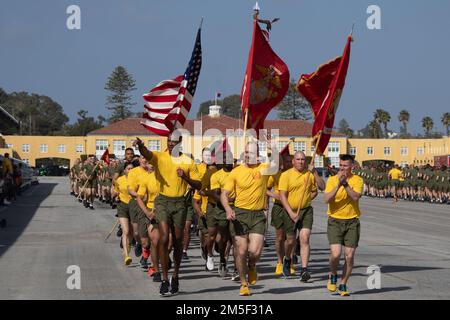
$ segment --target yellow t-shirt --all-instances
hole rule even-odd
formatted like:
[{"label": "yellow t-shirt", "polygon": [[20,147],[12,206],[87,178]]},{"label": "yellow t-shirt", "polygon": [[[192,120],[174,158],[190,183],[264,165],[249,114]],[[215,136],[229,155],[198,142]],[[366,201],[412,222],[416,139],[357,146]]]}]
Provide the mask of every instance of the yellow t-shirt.
[{"label": "yellow t-shirt", "polygon": [[[224,188],[225,182],[227,178],[231,172],[232,171],[228,172],[222,169],[213,174],[211,177],[210,182],[210,189],[213,190],[218,189],[222,190]],[[229,195],[229,199],[233,199],[235,198],[235,194],[234,190],[232,191],[231,191]]]},{"label": "yellow t-shirt", "polygon": [[254,167],[247,167],[246,165],[242,164],[231,171],[227,178],[223,189],[230,192],[235,191],[236,196],[235,199],[235,207],[248,210],[263,210],[264,206],[267,189],[268,180],[270,176],[263,173],[268,169],[268,164],[260,164]]},{"label": "yellow t-shirt", "polygon": [[183,154],[179,157],[172,157],[168,151],[162,152],[157,152],[153,151],[153,156],[150,162],[155,168],[156,179],[157,179],[160,185],[160,194],[169,197],[181,197],[185,195],[188,187],[188,183],[177,175],[177,169],[182,168],[188,177],[193,180],[201,181],[201,177],[196,166],[191,158]]},{"label": "yellow t-shirt", "polygon": [[122,176],[121,176],[116,180],[116,184],[114,186],[114,191],[119,194],[119,197],[120,201],[125,203],[128,204],[131,199],[131,196],[129,195],[127,187],[128,185],[127,177],[124,175]]},{"label": "yellow t-shirt", "polygon": [[401,170],[394,168],[389,171],[389,175],[390,175],[392,180],[399,180],[399,178],[402,172]]},{"label": "yellow t-shirt", "polygon": [[13,173],[13,166],[11,160],[7,158],[4,158],[3,161],[3,171],[5,174],[8,173],[12,175]]},{"label": "yellow t-shirt", "polygon": [[133,190],[136,192],[138,191],[140,185],[143,185],[149,178],[150,172],[146,171],[147,170],[140,168],[142,167],[135,167],[129,171],[127,179],[128,181],[128,186]]},{"label": "yellow t-shirt", "polygon": [[[359,207],[359,201],[355,201],[348,195],[343,186],[341,186],[336,194],[335,198],[328,205],[328,215],[333,218],[340,219],[348,219],[359,218],[361,214]],[[353,175],[347,181],[350,187],[357,193],[362,194],[363,190],[363,179],[357,175]],[[339,180],[337,175],[328,178],[325,191],[327,193],[331,192],[338,184]]]},{"label": "yellow t-shirt", "polygon": [[147,208],[152,209],[154,208],[154,201],[159,192],[159,184],[157,180],[156,180],[155,172],[149,173],[147,180],[146,178],[143,184],[140,184],[137,193],[140,196],[147,196],[147,200],[146,204]]},{"label": "yellow t-shirt", "polygon": [[[274,175],[269,177],[267,189],[273,189],[271,188],[275,189],[273,190],[275,194],[279,194],[279,182],[282,171],[278,171],[277,174]],[[276,203],[281,204],[281,201],[275,198],[273,198],[273,202]]]},{"label": "yellow t-shirt", "polygon": [[301,209],[309,207],[311,204],[311,194],[317,191],[317,187],[315,183],[314,175],[310,172],[306,170],[299,172],[296,168],[292,168],[282,173],[279,182],[278,189],[281,191],[288,191],[288,196],[287,200],[292,210],[297,210],[299,205],[300,200],[303,198],[302,203],[300,207]]}]

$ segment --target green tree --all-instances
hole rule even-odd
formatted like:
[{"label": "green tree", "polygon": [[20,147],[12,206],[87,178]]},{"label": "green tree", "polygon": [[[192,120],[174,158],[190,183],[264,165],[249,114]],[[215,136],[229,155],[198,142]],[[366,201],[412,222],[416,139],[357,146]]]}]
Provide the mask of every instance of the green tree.
[{"label": "green tree", "polygon": [[98,116],[96,121],[93,117],[88,117],[88,111],[82,109],[77,112],[78,117],[77,122],[71,125],[67,125],[58,133],[62,135],[73,136],[84,136],[88,133],[95,130],[102,128],[105,121],[105,118],[102,116]]},{"label": "green tree", "polygon": [[400,122],[401,122],[403,127],[401,128],[400,133],[401,131],[401,136],[408,136],[407,127],[407,125],[410,119],[410,115],[408,111],[406,110],[401,110],[398,116],[399,123]]},{"label": "green tree", "polygon": [[347,137],[352,138],[354,134],[354,132],[350,127],[346,119],[343,119],[339,122],[338,127],[338,132],[346,135]]},{"label": "green tree", "polygon": [[[217,104],[221,106],[221,114],[222,114],[238,119],[241,117],[241,104],[240,95],[235,94],[226,97],[222,99],[217,100]],[[201,103],[199,109],[197,113],[197,118],[199,118],[203,115],[209,114],[209,107],[215,104],[215,100],[209,100]]]},{"label": "green tree", "polygon": [[384,126],[385,137],[387,138],[388,136],[388,131],[387,126],[391,119],[390,113],[382,109],[377,109],[374,113],[374,120],[379,123],[379,124]]},{"label": "green tree", "polygon": [[434,125],[434,123],[431,117],[430,117],[427,116],[422,119],[422,127],[423,127],[425,131],[425,136],[429,138]]},{"label": "green tree", "polygon": [[380,125],[376,120],[372,120],[368,125],[367,127],[369,131],[369,137],[372,138],[378,139],[381,138],[382,134],[382,131]]},{"label": "green tree", "polygon": [[8,94],[3,90],[4,89],[0,87],[0,105],[2,105],[8,98]]},{"label": "green tree", "polygon": [[117,66],[109,77],[105,86],[105,90],[110,91],[110,94],[107,96],[106,101],[107,109],[111,111],[111,114],[108,120],[109,123],[111,123],[128,118],[132,115],[131,107],[136,104],[132,99],[130,92],[136,89],[135,85],[135,81],[132,76],[123,66]]},{"label": "green tree", "polygon": [[450,136],[450,113],[448,112],[447,112],[442,115],[441,120],[442,123],[446,129],[446,135],[449,136]]},{"label": "green tree", "polygon": [[295,81],[291,80],[289,84],[289,88],[285,96],[280,104],[276,108],[278,111],[278,119],[291,119],[310,120],[312,115],[311,112],[311,107],[309,103],[297,90]]},{"label": "green tree", "polygon": [[12,92],[7,98],[3,105],[6,110],[18,120],[21,122],[21,128],[19,133],[33,135],[53,135],[63,127],[69,120],[63,111],[63,107],[46,95],[30,94],[26,92]]}]

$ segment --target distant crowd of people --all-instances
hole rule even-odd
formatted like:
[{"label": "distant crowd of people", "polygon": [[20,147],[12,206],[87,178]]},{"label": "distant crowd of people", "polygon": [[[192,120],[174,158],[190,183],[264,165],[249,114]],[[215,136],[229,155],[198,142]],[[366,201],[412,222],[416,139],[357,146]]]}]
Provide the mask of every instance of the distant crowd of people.
[{"label": "distant crowd of people", "polygon": [[17,199],[17,196],[21,194],[22,176],[22,164],[20,163],[17,165],[13,163],[8,153],[5,153],[3,158],[0,161],[0,206],[8,205]]},{"label": "distant crowd of people", "polygon": [[415,166],[408,166],[401,168],[397,165],[387,168],[371,166],[358,167],[354,169],[354,173],[360,176],[364,179],[364,195],[371,197],[388,198],[393,198],[395,202],[401,199],[410,201],[414,201],[444,204],[450,204],[450,169],[445,166],[439,167],[435,167],[428,165],[419,167]]}]

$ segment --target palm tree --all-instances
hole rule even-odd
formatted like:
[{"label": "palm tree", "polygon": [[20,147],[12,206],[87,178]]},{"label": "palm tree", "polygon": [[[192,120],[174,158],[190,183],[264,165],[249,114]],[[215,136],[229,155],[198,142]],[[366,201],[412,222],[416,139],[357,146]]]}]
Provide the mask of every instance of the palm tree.
[{"label": "palm tree", "polygon": [[409,121],[410,117],[410,115],[408,111],[406,110],[401,110],[398,116],[398,120],[402,123],[403,126],[402,131],[403,129],[403,135],[407,136],[407,125]]},{"label": "palm tree", "polygon": [[422,127],[423,127],[425,131],[425,135],[428,137],[429,137],[434,125],[432,118],[427,116],[422,119]]},{"label": "palm tree", "polygon": [[374,114],[374,120],[380,124],[383,124],[385,133],[385,137],[388,137],[388,133],[387,124],[390,122],[391,118],[390,113],[382,109],[377,109]]},{"label": "palm tree", "polygon": [[379,133],[380,128],[379,124],[376,120],[372,120],[368,125],[368,128],[370,133],[370,137],[372,138],[376,138],[376,139],[380,138],[380,131]]},{"label": "palm tree", "polygon": [[446,135],[449,136],[450,136],[450,113],[447,112],[443,114],[441,120],[442,123],[446,129]]}]

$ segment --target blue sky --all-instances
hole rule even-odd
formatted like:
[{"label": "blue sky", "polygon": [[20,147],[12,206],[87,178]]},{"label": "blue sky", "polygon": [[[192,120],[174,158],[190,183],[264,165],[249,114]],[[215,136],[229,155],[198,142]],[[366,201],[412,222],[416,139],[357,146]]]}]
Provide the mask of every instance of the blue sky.
[{"label": "blue sky", "polygon": [[[242,84],[251,37],[253,0],[191,0],[187,1],[175,0],[154,1],[150,0],[42,0],[36,1],[2,0],[0,15],[0,86],[7,91],[27,91],[48,95],[61,104],[73,123],[78,109],[87,109],[91,115],[108,115],[105,105],[106,92],[103,85],[116,65],[124,65],[136,80],[137,90],[133,92],[135,112],[143,110],[142,95],[161,80],[172,78],[184,72],[190,57],[200,19],[204,17],[202,33],[203,65],[190,117],[194,117],[201,102],[213,98],[216,90],[225,95],[239,93]],[[427,115],[434,119],[436,129],[444,132],[440,119],[442,113],[450,111],[450,62],[449,20],[450,0],[419,1],[397,0],[382,1],[378,0],[260,0],[261,17],[282,18],[274,26],[271,36],[272,47],[290,68],[291,77],[297,80],[302,73],[310,73],[324,62],[342,53],[352,22],[356,23],[352,53],[345,91],[340,103],[336,122],[345,117],[353,129],[361,129],[371,119],[374,110],[381,107],[389,111],[393,119],[388,128],[398,130],[397,114],[402,108],[411,112],[410,131],[423,133],[420,120]],[[66,8],[73,3],[81,7],[81,30],[68,30]],[[370,30],[366,27],[367,7],[374,4],[381,8],[381,30]]]}]

